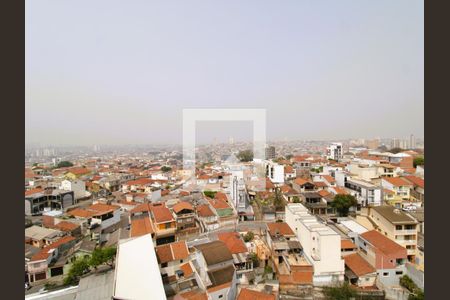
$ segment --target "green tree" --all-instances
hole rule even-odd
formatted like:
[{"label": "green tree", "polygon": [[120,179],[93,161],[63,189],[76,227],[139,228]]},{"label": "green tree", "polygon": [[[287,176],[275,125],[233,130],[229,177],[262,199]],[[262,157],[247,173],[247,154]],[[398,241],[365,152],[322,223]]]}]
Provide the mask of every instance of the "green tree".
[{"label": "green tree", "polygon": [[400,152],[404,151],[404,149],[397,147],[391,149],[388,151],[394,154],[400,153]]},{"label": "green tree", "polygon": [[273,205],[274,205],[276,209],[280,209],[284,207],[284,201],[283,201],[281,193],[279,188],[276,188],[274,194],[273,201]]},{"label": "green tree", "polygon": [[166,166],[162,166],[161,169],[162,172],[167,173],[165,172],[169,172],[173,169],[170,167]]},{"label": "green tree", "polygon": [[357,294],[355,290],[351,288],[347,281],[342,284],[337,286],[324,287],[322,290],[324,295],[327,300],[347,300],[352,298],[356,298]]},{"label": "green tree", "polygon": [[64,284],[67,285],[76,284],[79,280],[82,275],[86,273],[90,270],[90,265],[89,258],[80,258],[73,262],[72,264],[67,275],[64,279]]},{"label": "green tree", "polygon": [[256,268],[259,266],[259,261],[258,257],[256,253],[250,253],[249,256],[250,259],[253,263],[253,267]]},{"label": "green tree", "polygon": [[244,151],[239,151],[238,155],[237,153],[237,158],[242,162],[248,162],[253,160],[254,155],[252,150],[242,150]]},{"label": "green tree", "polygon": [[203,192],[205,196],[210,198],[214,198],[217,192],[218,191],[211,191],[207,190]]},{"label": "green tree", "polygon": [[343,195],[339,194],[337,195],[336,195],[331,203],[332,207],[336,208],[336,209],[340,216],[347,216],[349,211],[349,208],[357,205],[357,201],[355,197],[351,195]]},{"label": "green tree", "polygon": [[293,196],[293,201],[291,202],[296,203],[300,203],[300,198],[297,196]]},{"label": "green tree", "polygon": [[245,242],[249,242],[253,240],[254,236],[254,233],[252,231],[248,231],[244,236],[244,240]]},{"label": "green tree", "polygon": [[409,276],[405,275],[403,275],[400,279],[400,285],[405,288],[411,293],[408,297],[408,300],[423,300],[424,298],[424,293],[414,282]]},{"label": "green tree", "polygon": [[59,168],[68,167],[72,167],[73,165],[74,164],[68,161],[62,161],[58,163],[57,166]]},{"label": "green tree", "polygon": [[111,264],[116,254],[116,248],[114,247],[107,247],[103,248],[96,248],[93,252],[91,257],[89,261],[89,265],[95,268],[100,265],[107,263],[107,264]]},{"label": "green tree", "polygon": [[416,157],[413,161],[414,168],[415,167],[424,165],[424,157],[422,156],[418,156],[420,157]]}]

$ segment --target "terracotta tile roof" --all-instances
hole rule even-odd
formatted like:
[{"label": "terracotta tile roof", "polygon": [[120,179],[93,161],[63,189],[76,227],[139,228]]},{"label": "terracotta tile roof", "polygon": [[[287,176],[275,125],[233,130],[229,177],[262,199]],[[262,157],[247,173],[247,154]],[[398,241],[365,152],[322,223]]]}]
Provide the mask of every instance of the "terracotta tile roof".
[{"label": "terracotta tile roof", "polygon": [[278,231],[278,234],[285,236],[294,236],[295,234],[288,224],[284,222],[275,222],[273,223],[267,223],[269,233],[273,236],[275,236]]},{"label": "terracotta tile roof", "polygon": [[214,212],[211,209],[208,204],[204,204],[197,207],[197,213],[199,217],[210,217],[215,216]]},{"label": "terracotta tile roof", "polygon": [[335,180],[332,176],[328,175],[322,175],[322,176],[327,182],[331,183],[335,183]]},{"label": "terracotta tile roof", "polygon": [[75,238],[71,236],[66,236],[59,239],[53,243],[43,248],[37,253],[33,256],[31,257],[31,261],[46,260],[50,255],[49,251],[58,248],[62,245],[70,242],[74,240],[75,240]]},{"label": "terracotta tile roof", "polygon": [[321,190],[317,193],[322,197],[325,197],[331,194],[331,193],[325,190]]},{"label": "terracotta tile roof", "polygon": [[150,212],[152,208],[152,205],[149,203],[142,203],[132,209],[130,212],[132,214],[143,212]]},{"label": "terracotta tile roof", "polygon": [[86,208],[90,210],[96,211],[100,214],[103,214],[115,211],[121,208],[117,205],[110,205],[101,203],[97,203],[90,206]]},{"label": "terracotta tile roof", "polygon": [[411,176],[404,176],[405,179],[410,182],[416,186],[421,187],[419,188],[424,188],[424,179],[420,178],[419,177],[410,175]]},{"label": "terracotta tile roof", "polygon": [[162,245],[156,247],[155,249],[158,260],[160,264],[177,260],[186,259],[189,255],[189,251],[188,249],[185,241],[178,241],[180,242],[176,242]]},{"label": "terracotta tile roof", "polygon": [[361,234],[361,237],[368,241],[371,244],[386,255],[391,255],[398,254],[402,255],[406,258],[407,254],[406,253],[406,249],[395,242],[386,237],[377,231],[375,230],[370,230],[372,231],[365,232]]},{"label": "terracotta tile roof", "polygon": [[206,174],[201,174],[203,175],[199,175],[197,178],[197,179],[202,180],[206,180],[210,179],[210,176]]},{"label": "terracotta tile roof", "polygon": [[257,291],[251,290],[246,288],[242,288],[236,300],[275,300],[275,295]]},{"label": "terracotta tile roof", "polygon": [[341,195],[347,195],[348,193],[344,188],[340,187],[333,187],[333,188],[336,193],[336,194]]},{"label": "terracotta tile roof", "polygon": [[53,226],[57,229],[63,231],[72,231],[80,227],[80,225],[70,222],[66,221],[62,221]]},{"label": "terracotta tile roof", "polygon": [[344,255],[345,264],[353,273],[359,277],[368,274],[377,272],[376,271],[376,269],[369,264],[366,260],[357,253],[356,253],[345,256]]},{"label": "terracotta tile roof", "polygon": [[286,166],[284,166],[284,173],[294,173],[294,168],[292,166],[288,165]]},{"label": "terracotta tile roof", "polygon": [[225,193],[221,192],[217,192],[214,197],[214,199],[216,199],[228,202],[228,199]]},{"label": "terracotta tile roof", "polygon": [[69,174],[70,173],[71,173],[75,175],[81,175],[90,173],[91,171],[90,169],[82,167],[72,167],[74,168],[70,168],[67,170]]},{"label": "terracotta tile roof", "polygon": [[164,223],[174,221],[174,218],[172,214],[169,209],[164,205],[166,204],[162,204],[158,205],[153,205],[151,209],[152,213],[155,223]]},{"label": "terracotta tile roof", "polygon": [[301,186],[307,183],[314,184],[309,180],[307,180],[303,178],[296,178],[294,181],[294,183],[299,185]]},{"label": "terracotta tile roof", "polygon": [[313,184],[317,187],[326,187],[328,186],[325,182],[319,181],[314,181]]},{"label": "terracotta tile roof", "polygon": [[343,239],[341,241],[341,249],[357,249],[357,247],[351,240]]},{"label": "terracotta tile roof", "polygon": [[193,211],[194,210],[192,205],[188,202],[180,202],[176,204],[172,208],[174,212],[178,214],[180,211],[184,210],[184,209]]},{"label": "terracotta tile roof", "polygon": [[200,290],[190,290],[192,291],[185,292],[175,295],[174,300],[208,300],[207,293]]},{"label": "terracotta tile roof", "polygon": [[189,262],[181,265],[180,264],[180,268],[183,272],[185,277],[188,277],[193,274],[193,270]]},{"label": "terracotta tile roof", "polygon": [[411,183],[403,178],[401,177],[383,177],[382,179],[388,182],[394,186],[398,187],[401,186],[412,186],[412,183]]},{"label": "terracotta tile roof", "polygon": [[97,214],[96,212],[83,209],[79,208],[75,208],[75,209],[68,211],[67,214],[70,215],[77,217],[86,218],[90,218]]},{"label": "terracotta tile roof", "polygon": [[44,192],[44,189],[40,188],[36,188],[34,189],[26,190],[25,192],[25,196],[28,196],[39,193]]},{"label": "terracotta tile roof", "polygon": [[266,178],[266,189],[271,189],[275,188],[275,185],[269,180],[271,179]]},{"label": "terracotta tile roof", "polygon": [[386,194],[390,194],[391,195],[395,194],[395,192],[389,189],[383,189],[384,193]]},{"label": "terracotta tile roof", "polygon": [[133,180],[126,182],[126,185],[131,186],[131,185],[138,186],[146,185],[151,184],[155,181],[149,178],[139,178],[141,179]]},{"label": "terracotta tile roof", "polygon": [[213,265],[231,260],[233,259],[232,254],[229,250],[225,243],[219,240],[202,244],[197,245],[193,246],[200,251],[201,251],[205,260],[208,265]]},{"label": "terracotta tile roof", "polygon": [[218,233],[218,239],[225,243],[225,244],[232,254],[244,253],[248,252],[248,250],[244,242],[241,238],[238,232],[223,232],[222,233]]},{"label": "terracotta tile roof", "polygon": [[311,271],[295,271],[288,275],[279,275],[279,282],[280,284],[301,285],[312,285],[313,281],[313,272]]},{"label": "terracotta tile roof", "polygon": [[153,225],[151,219],[147,216],[144,217],[131,220],[131,227],[130,236],[132,237],[136,237],[147,234],[153,234],[154,230]]},{"label": "terracotta tile roof", "polygon": [[219,199],[208,199],[209,203],[216,209],[225,209],[230,208],[230,207],[227,202]]},{"label": "terracotta tile roof", "polygon": [[190,192],[188,191],[180,191],[179,194],[181,196],[189,196],[190,194]]},{"label": "terracotta tile roof", "polygon": [[208,293],[212,293],[223,289],[229,288],[231,286],[231,282],[226,282],[228,283],[225,283],[218,285],[212,287],[207,289]]},{"label": "terracotta tile roof", "polygon": [[95,216],[103,215],[107,213],[113,212],[121,208],[117,205],[110,205],[101,203],[97,203],[84,208],[76,208],[72,210],[67,212],[68,215],[77,216],[75,217],[89,218]]}]

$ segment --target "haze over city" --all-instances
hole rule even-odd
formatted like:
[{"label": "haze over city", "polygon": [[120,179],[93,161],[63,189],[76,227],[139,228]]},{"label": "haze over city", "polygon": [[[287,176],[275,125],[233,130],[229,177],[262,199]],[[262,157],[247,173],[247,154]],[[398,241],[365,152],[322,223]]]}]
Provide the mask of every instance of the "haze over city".
[{"label": "haze over city", "polygon": [[[150,144],[182,142],[182,109],[188,108],[267,108],[267,139],[326,139],[422,136],[424,132],[424,64],[423,1],[285,1],[281,4],[274,2],[248,1],[244,3],[195,1],[170,3],[162,1],[136,1],[131,5],[118,1],[73,2],[57,1],[26,1],[26,143],[85,145],[92,144]],[[234,140],[244,140],[251,135],[251,127],[246,123],[234,125],[227,132],[223,124],[202,126],[198,131],[198,143],[212,143],[216,138],[227,140],[232,135]]]}]

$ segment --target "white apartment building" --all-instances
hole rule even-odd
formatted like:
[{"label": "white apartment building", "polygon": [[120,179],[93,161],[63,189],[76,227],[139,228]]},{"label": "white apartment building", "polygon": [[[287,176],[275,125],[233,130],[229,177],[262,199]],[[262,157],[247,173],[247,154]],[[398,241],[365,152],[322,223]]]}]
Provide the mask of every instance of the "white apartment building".
[{"label": "white apartment building", "polygon": [[311,215],[306,207],[299,203],[295,204],[291,203],[286,206],[286,223],[292,228],[301,244],[306,258],[313,266],[314,271],[313,280],[313,284],[319,286],[328,285],[335,282],[341,282],[344,280],[345,264],[341,256],[341,236],[325,224],[319,222],[315,216]]},{"label": "white apartment building", "polygon": [[328,147],[327,148],[327,159],[337,160],[342,159],[343,155],[343,148],[342,143],[335,143],[337,142],[333,143]]},{"label": "white apartment building", "polygon": [[382,188],[371,183],[366,181],[355,179],[350,177],[346,177],[344,185],[347,189],[357,200],[359,205],[363,207],[370,206],[377,206],[381,205],[382,197]]},{"label": "white apartment building", "polygon": [[284,183],[284,166],[278,164],[271,161],[265,161],[266,175],[273,183],[277,184]]}]

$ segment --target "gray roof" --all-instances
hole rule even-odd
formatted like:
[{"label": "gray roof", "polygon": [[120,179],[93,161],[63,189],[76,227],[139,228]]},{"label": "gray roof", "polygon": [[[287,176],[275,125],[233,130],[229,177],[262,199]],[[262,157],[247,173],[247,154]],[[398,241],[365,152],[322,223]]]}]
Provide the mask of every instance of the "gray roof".
[{"label": "gray roof", "polygon": [[412,217],[400,210],[395,208],[395,207],[388,205],[384,205],[386,206],[381,206],[373,207],[372,209],[379,213],[381,215],[387,220],[393,224],[416,224],[417,222]]},{"label": "gray roof", "polygon": [[226,283],[230,282],[233,280],[233,276],[235,271],[234,265],[230,265],[230,266],[220,269],[213,271],[208,272],[209,277],[212,283],[213,283],[212,286],[208,287],[209,288],[217,286]]},{"label": "gray roof", "polygon": [[80,280],[77,294],[75,300],[87,299],[94,300],[108,300],[112,299],[113,294],[114,276],[114,272],[111,270],[107,272],[102,274],[96,274],[85,277]]},{"label": "gray roof", "polygon": [[52,238],[62,233],[62,232],[58,230],[50,229],[34,225],[25,229],[25,236],[26,238],[30,238],[36,240],[41,240],[45,238]]},{"label": "gray roof", "polygon": [[215,241],[203,244],[197,245],[194,247],[201,251],[204,257],[206,262],[208,266],[234,259],[230,251],[223,241]]}]

